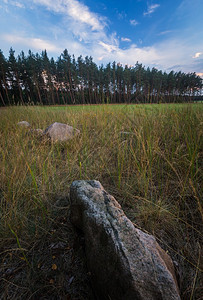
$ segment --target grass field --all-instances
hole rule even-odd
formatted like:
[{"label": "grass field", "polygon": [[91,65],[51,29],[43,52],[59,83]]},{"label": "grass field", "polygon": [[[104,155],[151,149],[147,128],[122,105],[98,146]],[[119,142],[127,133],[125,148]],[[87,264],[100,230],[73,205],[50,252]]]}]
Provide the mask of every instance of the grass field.
[{"label": "grass field", "polygon": [[[47,247],[55,243],[64,243],[67,253],[67,231],[73,236],[71,229],[66,227],[69,205],[68,199],[69,187],[73,180],[82,179],[98,179],[106,190],[119,201],[128,217],[139,227],[155,236],[163,248],[168,251],[176,263],[182,299],[200,299],[202,295],[201,284],[202,275],[201,254],[203,210],[202,205],[202,126],[203,104],[128,105],[71,106],[51,107],[12,107],[0,109],[0,248],[1,264],[0,275],[3,279],[0,284],[2,299],[37,299],[41,298],[68,299],[67,295],[71,294],[71,288],[65,292],[62,266],[64,262],[61,255],[46,252]],[[25,129],[19,128],[16,124],[23,120],[28,121],[32,127],[44,129],[54,122],[66,123],[81,130],[81,135],[66,143],[53,143],[30,134]],[[85,299],[84,290],[81,294],[69,299]],[[49,259],[44,257],[51,255]]]}]

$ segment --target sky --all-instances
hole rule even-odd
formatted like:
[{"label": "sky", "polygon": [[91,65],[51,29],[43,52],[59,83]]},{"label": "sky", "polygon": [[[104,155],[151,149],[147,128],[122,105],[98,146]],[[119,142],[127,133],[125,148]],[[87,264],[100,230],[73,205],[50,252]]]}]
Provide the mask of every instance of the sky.
[{"label": "sky", "polygon": [[6,57],[8,57],[10,47],[14,48],[16,56],[23,50],[26,55],[30,48],[36,54],[46,49],[49,57],[58,58],[65,48],[76,57],[81,56],[92,56],[94,61],[99,65],[115,61],[122,64],[135,65],[137,61],[146,67],[155,68],[168,72],[173,71],[194,72],[203,77],[203,0],[124,0],[42,0],[0,0],[0,48]]}]

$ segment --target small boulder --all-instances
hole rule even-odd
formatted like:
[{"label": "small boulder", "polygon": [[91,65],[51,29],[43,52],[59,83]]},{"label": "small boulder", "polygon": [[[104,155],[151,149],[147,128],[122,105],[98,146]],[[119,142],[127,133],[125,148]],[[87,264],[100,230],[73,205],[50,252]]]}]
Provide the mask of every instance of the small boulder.
[{"label": "small boulder", "polygon": [[23,127],[28,128],[32,126],[26,121],[21,121],[17,123],[17,125]]},{"label": "small boulder", "polygon": [[134,135],[136,135],[132,132],[122,131],[120,132],[120,136],[126,138],[124,137],[128,137]]},{"label": "small boulder", "polygon": [[52,141],[66,141],[71,139],[80,133],[81,132],[77,129],[73,128],[73,127],[66,124],[56,122],[52,124],[44,130],[43,134],[48,136]]},{"label": "small boulder", "polygon": [[43,130],[41,129],[30,129],[30,133],[36,136],[41,137],[44,135]]},{"label": "small boulder", "polygon": [[136,299],[143,300],[155,300],[159,299],[172,300],[180,300],[179,292],[176,280],[172,261],[168,254],[160,247],[153,236],[145,233],[135,227],[127,217],[114,197],[107,193],[98,181],[74,181],[71,186],[70,190],[71,210],[71,222],[84,233],[87,262],[93,285],[98,298],[102,300],[108,299],[117,300],[132,300]]}]

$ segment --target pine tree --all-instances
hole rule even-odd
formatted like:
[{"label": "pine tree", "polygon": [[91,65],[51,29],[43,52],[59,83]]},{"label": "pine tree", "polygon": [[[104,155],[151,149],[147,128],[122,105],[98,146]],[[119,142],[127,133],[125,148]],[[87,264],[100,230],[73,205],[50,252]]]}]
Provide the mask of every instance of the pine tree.
[{"label": "pine tree", "polygon": [[7,71],[8,65],[7,67],[7,62],[4,56],[2,51],[0,49],[0,99],[2,104],[0,105],[10,105],[10,101],[8,91],[8,86],[7,75],[8,77]]}]

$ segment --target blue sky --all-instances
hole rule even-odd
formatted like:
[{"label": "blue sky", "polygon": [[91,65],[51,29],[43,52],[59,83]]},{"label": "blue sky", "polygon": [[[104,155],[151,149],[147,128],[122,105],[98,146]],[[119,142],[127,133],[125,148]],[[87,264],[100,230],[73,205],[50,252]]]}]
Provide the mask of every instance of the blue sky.
[{"label": "blue sky", "polygon": [[0,48],[7,58],[11,46],[18,55],[22,49],[26,54],[29,48],[34,52],[40,52],[46,48],[48,55],[57,58],[65,48],[77,57],[91,55],[96,63],[101,64],[115,61],[123,64],[134,65],[137,61],[148,67],[154,67],[168,72],[171,70],[189,72],[196,72],[203,77],[203,0],[128,0],[124,1],[116,0],[102,0],[96,1],[90,0],[0,0]]}]

